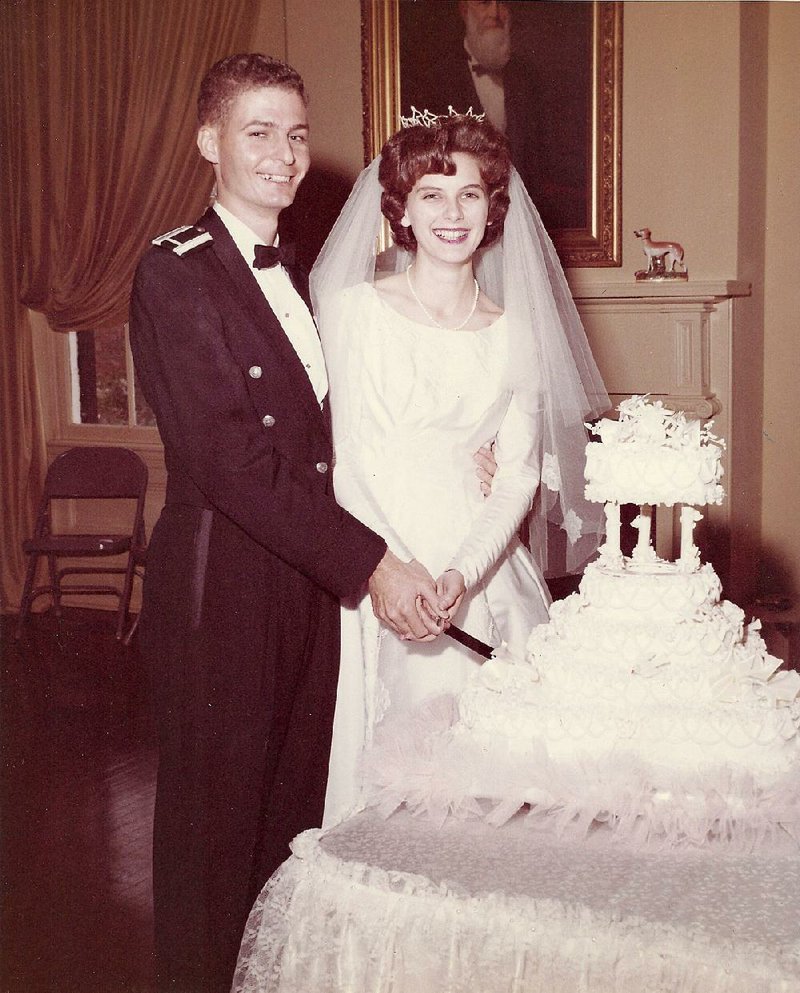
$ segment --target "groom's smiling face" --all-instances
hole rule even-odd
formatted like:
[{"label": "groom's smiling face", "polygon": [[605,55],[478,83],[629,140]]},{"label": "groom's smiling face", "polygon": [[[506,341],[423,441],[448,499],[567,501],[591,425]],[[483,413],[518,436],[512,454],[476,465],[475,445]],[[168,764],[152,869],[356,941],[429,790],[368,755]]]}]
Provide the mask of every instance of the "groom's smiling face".
[{"label": "groom's smiling face", "polygon": [[217,200],[246,223],[250,219],[276,215],[293,202],[298,188],[310,166],[308,113],[302,97],[295,91],[273,86],[265,86],[240,92],[233,100],[219,124],[201,126],[198,136],[198,146],[203,156],[213,164],[217,183]]}]

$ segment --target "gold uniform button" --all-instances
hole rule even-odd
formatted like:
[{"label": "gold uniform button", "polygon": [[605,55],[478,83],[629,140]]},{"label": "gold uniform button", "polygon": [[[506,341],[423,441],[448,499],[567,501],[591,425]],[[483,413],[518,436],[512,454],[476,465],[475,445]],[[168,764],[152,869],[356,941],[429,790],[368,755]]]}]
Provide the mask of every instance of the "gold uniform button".
[{"label": "gold uniform button", "polygon": [[321,461],[316,464],[316,470],[324,475],[328,470],[328,463]]},{"label": "gold uniform button", "polygon": [[255,379],[259,379],[263,376],[263,371],[261,367],[257,365],[254,365],[249,368],[248,373],[251,378]]},{"label": "gold uniform button", "polygon": [[262,418],[262,422],[264,426],[268,428],[274,426],[275,422],[276,423],[274,415],[268,414]]}]

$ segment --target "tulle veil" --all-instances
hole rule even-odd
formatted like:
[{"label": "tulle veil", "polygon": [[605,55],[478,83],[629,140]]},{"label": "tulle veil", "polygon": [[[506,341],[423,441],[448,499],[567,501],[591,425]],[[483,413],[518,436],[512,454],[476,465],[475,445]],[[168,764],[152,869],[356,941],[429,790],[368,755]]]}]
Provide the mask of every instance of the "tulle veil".
[{"label": "tulle veil", "polygon": [[[486,295],[506,311],[508,332],[508,371],[511,389],[537,391],[542,411],[540,458],[541,484],[527,521],[530,547],[546,576],[556,576],[579,572],[595,553],[603,534],[604,514],[601,506],[585,500],[583,475],[587,434],[585,424],[609,409],[610,403],[555,249],[515,168],[509,184],[510,204],[501,239],[475,255],[475,275]],[[401,271],[411,263],[412,255],[395,247],[379,254],[379,237],[382,222],[378,156],[360,175],[311,272],[311,292],[331,381],[344,359],[330,330],[335,324],[335,313],[342,291],[387,272]]]}]

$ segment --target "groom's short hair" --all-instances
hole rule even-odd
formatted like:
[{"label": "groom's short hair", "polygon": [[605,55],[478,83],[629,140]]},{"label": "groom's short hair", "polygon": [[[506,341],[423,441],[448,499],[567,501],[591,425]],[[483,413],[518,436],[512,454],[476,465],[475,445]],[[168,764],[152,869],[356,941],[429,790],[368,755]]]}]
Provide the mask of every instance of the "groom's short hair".
[{"label": "groom's short hair", "polygon": [[294,68],[282,61],[260,53],[241,53],[228,56],[215,63],[206,73],[201,83],[197,103],[198,126],[217,125],[224,123],[230,105],[242,92],[269,86],[297,93],[307,107],[308,96],[301,76]]}]

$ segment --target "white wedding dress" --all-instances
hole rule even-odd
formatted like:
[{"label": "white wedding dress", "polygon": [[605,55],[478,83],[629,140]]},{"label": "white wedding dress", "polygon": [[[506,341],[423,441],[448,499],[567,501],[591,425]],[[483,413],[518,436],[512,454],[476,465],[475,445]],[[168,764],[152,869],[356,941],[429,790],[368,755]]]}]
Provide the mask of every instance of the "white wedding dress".
[{"label": "white wedding dress", "polygon": [[[385,538],[391,550],[404,560],[418,559],[435,578],[450,567],[463,573],[468,591],[454,623],[479,639],[521,655],[532,626],[547,621],[550,598],[537,565],[516,534],[539,485],[540,403],[535,393],[512,392],[506,384],[508,337],[505,316],[478,332],[442,330],[417,323],[392,310],[370,283],[364,283],[341,294],[327,338],[337,353],[329,363],[335,449],[334,487],[339,503]],[[324,826],[334,824],[362,805],[361,761],[378,723],[406,715],[430,698],[458,692],[482,661],[446,635],[429,644],[404,643],[375,619],[367,594],[359,602],[342,606],[341,659]],[[472,454],[495,439],[497,469],[490,498],[482,496]]]}]

